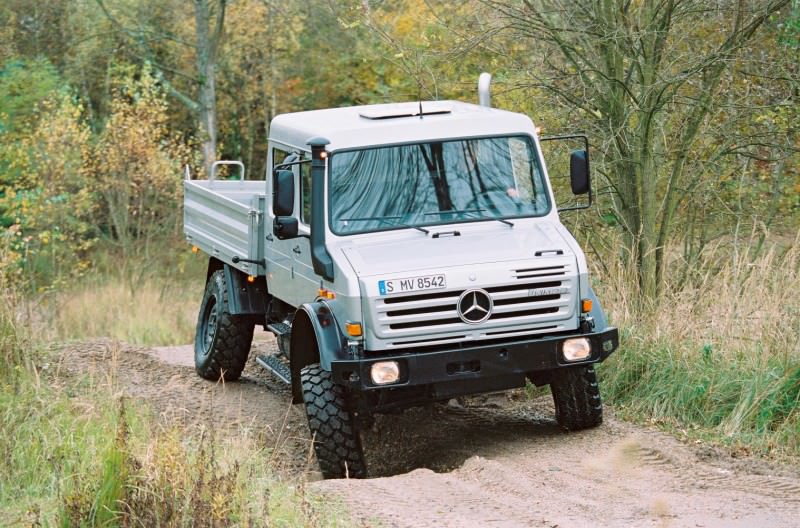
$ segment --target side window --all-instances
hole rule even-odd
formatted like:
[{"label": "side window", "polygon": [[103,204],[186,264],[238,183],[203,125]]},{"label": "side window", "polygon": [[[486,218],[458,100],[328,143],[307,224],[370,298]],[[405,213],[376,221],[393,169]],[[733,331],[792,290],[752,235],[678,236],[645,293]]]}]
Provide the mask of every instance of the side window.
[{"label": "side window", "polygon": [[283,163],[284,161],[291,153],[288,151],[280,148],[274,147],[272,151],[273,157],[272,155],[272,160],[273,164],[272,169],[274,170],[275,167]]},{"label": "side window", "polygon": [[[281,148],[273,147],[272,152],[272,162],[271,173],[274,178],[274,171],[276,167],[286,162],[288,157],[293,154],[289,151]],[[274,179],[273,184],[274,186]]]},{"label": "side window", "polygon": [[[299,190],[301,202],[300,215],[300,220],[306,225],[311,226],[311,171],[310,163],[303,163],[294,166],[292,170],[297,174],[299,170]],[[277,166],[285,162],[290,155],[294,157],[298,154],[281,148],[274,147],[272,151],[273,169]],[[308,153],[301,153],[300,155],[303,160],[308,159]]]},{"label": "side window", "polygon": [[536,197],[536,193],[533,185],[535,181],[539,181],[538,175],[534,178],[531,177],[531,168],[532,166],[529,154],[529,143],[524,139],[511,137],[508,141],[512,163],[512,170],[517,190],[517,196],[526,201],[534,201]]},{"label": "side window", "polygon": [[[301,221],[306,225],[311,226],[311,163],[304,163],[300,165],[300,184],[301,206]],[[307,158],[304,154],[303,159]]]}]

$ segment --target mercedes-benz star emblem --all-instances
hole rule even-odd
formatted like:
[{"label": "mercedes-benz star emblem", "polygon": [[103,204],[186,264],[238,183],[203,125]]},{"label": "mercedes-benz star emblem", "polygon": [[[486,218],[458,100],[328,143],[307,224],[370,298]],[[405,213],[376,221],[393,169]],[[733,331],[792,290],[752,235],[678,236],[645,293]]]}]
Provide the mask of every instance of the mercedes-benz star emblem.
[{"label": "mercedes-benz star emblem", "polygon": [[462,293],[458,301],[457,310],[459,317],[465,322],[471,324],[476,324],[484,322],[491,316],[493,309],[493,305],[491,297],[485,290],[479,289],[471,289]]}]

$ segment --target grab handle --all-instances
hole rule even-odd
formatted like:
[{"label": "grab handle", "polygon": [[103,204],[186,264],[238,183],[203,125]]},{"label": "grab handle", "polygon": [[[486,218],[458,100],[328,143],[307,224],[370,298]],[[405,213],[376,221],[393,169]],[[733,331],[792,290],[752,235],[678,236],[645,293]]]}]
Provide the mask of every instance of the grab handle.
[{"label": "grab handle", "polygon": [[245,177],[245,169],[244,164],[240,161],[235,161],[224,160],[220,161],[215,161],[212,165],[211,174],[209,179],[210,183],[214,181],[216,177],[217,167],[222,165],[233,166],[238,166],[240,170],[240,181],[243,181]]}]

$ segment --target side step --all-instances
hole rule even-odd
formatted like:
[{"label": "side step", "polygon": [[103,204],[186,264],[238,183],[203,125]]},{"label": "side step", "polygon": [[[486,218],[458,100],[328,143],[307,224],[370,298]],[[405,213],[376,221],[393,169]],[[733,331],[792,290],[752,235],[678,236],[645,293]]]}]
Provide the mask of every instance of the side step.
[{"label": "side step", "polygon": [[277,336],[280,335],[286,334],[291,332],[291,326],[285,323],[272,323],[268,324],[266,328]]},{"label": "side step", "polygon": [[286,384],[291,384],[291,372],[289,366],[276,355],[260,355],[256,357],[256,362],[277,377]]},{"label": "side step", "polygon": [[291,335],[291,325],[284,323],[271,323],[266,326],[266,329],[274,334],[280,351],[285,355],[289,355],[289,347]]}]

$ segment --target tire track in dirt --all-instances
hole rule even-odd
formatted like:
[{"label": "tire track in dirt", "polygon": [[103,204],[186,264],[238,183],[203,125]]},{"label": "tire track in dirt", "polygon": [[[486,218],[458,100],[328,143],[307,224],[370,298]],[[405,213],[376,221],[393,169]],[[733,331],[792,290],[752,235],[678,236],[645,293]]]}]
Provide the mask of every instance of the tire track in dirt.
[{"label": "tire track in dirt", "polygon": [[[348,505],[354,524],[390,526],[611,527],[800,527],[800,468],[774,464],[753,458],[735,459],[714,447],[685,445],[668,435],[616,420],[608,411],[605,425],[590,431],[564,433],[555,425],[550,398],[526,399],[521,391],[462,399],[376,418],[373,427],[361,434],[371,479],[314,482],[310,490]],[[117,393],[143,400],[151,406],[166,427],[207,428],[218,434],[253,434],[267,447],[274,447],[279,472],[289,479],[319,480],[314,461],[309,465],[309,439],[303,408],[291,405],[288,389],[251,360],[258,354],[274,352],[275,344],[270,335],[258,334],[240,383],[215,384],[201,379],[194,372],[192,346],[152,348],[132,346],[104,340],[62,346],[56,376],[88,376],[95,383],[106,383]]]},{"label": "tire track in dirt", "polygon": [[194,371],[192,346],[150,348],[131,345],[107,339],[63,345],[57,352],[59,360],[55,367],[56,377],[88,378],[87,387],[99,386],[110,389],[113,395],[136,398],[150,407],[164,428],[180,427],[190,433],[203,429],[219,436],[247,435],[256,438],[264,446],[273,449],[278,471],[286,475],[302,476],[317,469],[309,464],[310,443],[305,416],[301,408],[290,404],[290,391],[283,383],[273,378],[254,362],[255,354],[272,353],[275,343],[261,335],[253,344],[251,355],[239,382],[215,383],[200,378]]},{"label": "tire track in dirt", "polygon": [[[638,430],[612,419],[600,429],[573,434],[533,436],[525,440],[514,439],[489,457],[474,456],[452,472],[440,474],[427,470],[417,470],[404,475],[363,481],[328,481],[316,483],[313,487],[321,493],[339,498],[350,505],[356,519],[362,522],[380,521],[383,526],[551,526],[568,527],[598,526],[719,527],[795,527],[800,525],[800,506],[797,501],[798,476],[777,475],[751,476],[725,466],[724,459],[713,465],[698,461],[689,448],[661,434]],[[651,459],[654,445],[674,456]]]}]

